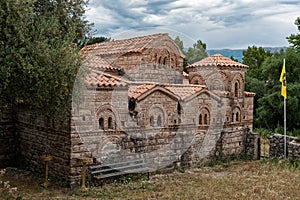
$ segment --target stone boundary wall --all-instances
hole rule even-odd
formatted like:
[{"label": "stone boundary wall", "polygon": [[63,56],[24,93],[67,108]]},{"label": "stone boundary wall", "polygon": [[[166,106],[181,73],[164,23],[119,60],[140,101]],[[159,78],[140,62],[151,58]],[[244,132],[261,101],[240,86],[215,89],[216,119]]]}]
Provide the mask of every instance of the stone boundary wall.
[{"label": "stone boundary wall", "polygon": [[253,133],[247,129],[239,129],[241,130],[236,130],[232,132],[222,132],[221,136],[217,144],[216,148],[216,152],[215,156],[221,156],[240,155],[246,155],[250,156],[254,159],[259,159],[260,157],[260,139],[259,134],[255,133]]},{"label": "stone boundary wall", "polygon": [[243,143],[244,145],[244,151],[243,153],[247,155],[252,156],[252,158],[256,160],[256,159],[260,159],[261,154],[260,147],[260,137],[258,133],[254,133],[249,131],[250,130],[246,130]]},{"label": "stone boundary wall", "polygon": [[48,119],[43,116],[37,116],[33,114],[27,109],[19,109],[18,114],[18,123],[17,123],[19,134],[19,138],[20,158],[18,161],[27,169],[37,172],[44,173],[45,169],[45,164],[41,157],[47,155],[51,155],[52,159],[49,163],[49,175],[52,179],[57,180],[68,183],[70,178],[70,159],[71,145],[70,132],[68,126],[68,120],[62,121],[56,120],[56,121]]},{"label": "stone boundary wall", "polygon": [[[276,134],[274,134],[269,137],[270,143],[270,154],[269,152],[270,157],[283,157],[284,155],[284,135]],[[290,136],[286,136],[287,146],[287,158],[294,160],[300,160],[300,138]]]},{"label": "stone boundary wall", "polygon": [[18,142],[18,137],[15,131],[15,126],[13,120],[13,113],[10,106],[0,106],[0,157],[0,167],[4,167],[5,166],[14,164],[13,161],[16,157],[17,156]]}]

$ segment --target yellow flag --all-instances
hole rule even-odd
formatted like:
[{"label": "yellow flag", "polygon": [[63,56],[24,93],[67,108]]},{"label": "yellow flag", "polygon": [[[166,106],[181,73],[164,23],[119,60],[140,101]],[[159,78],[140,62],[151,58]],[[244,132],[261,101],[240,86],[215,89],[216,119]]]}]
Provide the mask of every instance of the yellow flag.
[{"label": "yellow flag", "polygon": [[286,89],[286,77],[285,62],[285,58],[283,61],[282,73],[281,71],[280,82],[282,83],[281,94],[285,99],[287,98]]}]

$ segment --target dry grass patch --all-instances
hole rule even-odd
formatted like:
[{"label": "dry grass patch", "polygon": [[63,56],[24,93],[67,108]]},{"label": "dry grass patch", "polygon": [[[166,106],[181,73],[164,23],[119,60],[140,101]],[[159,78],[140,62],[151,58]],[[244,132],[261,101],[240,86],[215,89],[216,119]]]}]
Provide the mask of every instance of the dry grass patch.
[{"label": "dry grass patch", "polygon": [[190,199],[277,199],[296,199],[300,197],[300,179],[299,168],[295,168],[285,162],[265,161],[251,161],[247,162],[241,162],[230,164],[225,167],[221,165],[213,167],[205,167],[185,170],[184,173],[178,171],[168,174],[151,176],[150,180],[142,179],[135,181],[128,179],[122,183],[117,182],[99,187],[91,187],[90,190],[84,193],[78,190],[72,190],[55,186],[46,189],[40,188],[35,182],[38,180],[34,180],[22,187],[17,182],[15,183],[23,199],[49,199],[55,197],[61,199]]}]

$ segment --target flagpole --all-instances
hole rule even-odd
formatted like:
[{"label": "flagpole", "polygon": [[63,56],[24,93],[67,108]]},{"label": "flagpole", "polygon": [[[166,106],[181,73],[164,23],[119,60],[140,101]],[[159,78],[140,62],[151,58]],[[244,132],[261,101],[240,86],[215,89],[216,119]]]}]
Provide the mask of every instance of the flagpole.
[{"label": "flagpole", "polygon": [[287,149],[286,132],[286,103],[287,93],[286,88],[287,84],[286,79],[285,60],[284,58],[283,61],[283,65],[279,81],[282,83],[281,92],[281,94],[284,98],[284,156],[286,159],[287,155]]},{"label": "flagpole", "polygon": [[287,98],[286,93],[286,88],[287,84],[286,77],[285,62],[285,57],[283,61],[284,65],[284,83],[283,83],[285,87],[284,105],[284,157],[287,158],[287,146],[286,131],[286,96]]},{"label": "flagpole", "polygon": [[287,151],[286,146],[287,148],[286,133],[286,98],[284,98],[284,156],[286,159],[287,155]]}]

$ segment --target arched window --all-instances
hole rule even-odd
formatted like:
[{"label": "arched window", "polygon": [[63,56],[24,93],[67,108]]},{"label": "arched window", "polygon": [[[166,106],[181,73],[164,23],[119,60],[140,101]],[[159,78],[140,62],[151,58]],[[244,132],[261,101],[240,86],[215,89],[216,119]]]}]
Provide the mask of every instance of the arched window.
[{"label": "arched window", "polygon": [[150,126],[154,127],[152,126],[154,126],[154,117],[152,115],[150,118]]},{"label": "arched window", "polygon": [[109,117],[108,120],[108,129],[113,129],[112,118],[113,117]]},{"label": "arched window", "polygon": [[232,117],[231,121],[234,122],[240,122],[241,121],[241,117],[242,117],[241,111],[239,107],[235,107],[232,112]]},{"label": "arched window", "polygon": [[201,109],[199,117],[199,125],[209,125],[210,123],[210,117],[209,110],[205,108],[204,108],[202,109]]},{"label": "arched window", "polygon": [[237,82],[235,83],[234,92],[234,96],[237,97],[239,96],[239,83]]},{"label": "arched window", "polygon": [[103,130],[104,130],[104,119],[101,117],[99,120],[99,128]]},{"label": "arched window", "polygon": [[157,119],[157,126],[161,127],[162,123],[161,116],[159,115]]}]

